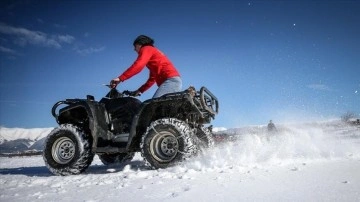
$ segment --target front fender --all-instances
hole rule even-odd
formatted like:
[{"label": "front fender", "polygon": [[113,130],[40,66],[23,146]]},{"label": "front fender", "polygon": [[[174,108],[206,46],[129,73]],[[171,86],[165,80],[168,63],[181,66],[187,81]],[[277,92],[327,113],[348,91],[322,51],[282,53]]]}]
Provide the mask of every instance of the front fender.
[{"label": "front fender", "polygon": [[[59,124],[70,123],[77,125],[84,129],[86,132],[91,134],[93,141],[92,147],[92,151],[96,151],[98,140],[98,138],[102,138],[104,140],[111,140],[112,136],[111,132],[108,131],[108,122],[109,122],[107,113],[105,107],[101,103],[85,100],[78,100],[76,101],[61,101],[55,104],[52,110],[54,116]],[[56,108],[63,104],[69,105],[59,110],[59,114],[56,114]]]}]

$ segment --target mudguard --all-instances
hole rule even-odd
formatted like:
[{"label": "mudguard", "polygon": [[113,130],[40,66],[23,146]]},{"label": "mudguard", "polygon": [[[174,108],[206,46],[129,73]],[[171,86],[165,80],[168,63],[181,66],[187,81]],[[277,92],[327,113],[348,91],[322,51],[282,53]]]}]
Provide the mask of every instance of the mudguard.
[{"label": "mudguard", "polygon": [[142,104],[139,111],[135,116],[132,122],[127,150],[135,150],[139,147],[141,136],[145,133],[148,126],[154,121],[158,119],[171,117],[188,122],[199,124],[203,124],[210,123],[212,117],[213,119],[218,112],[218,100],[209,90],[204,87],[202,87],[200,91],[195,93],[187,90],[180,92],[167,94],[158,98],[146,100]]},{"label": "mudguard", "polygon": [[[58,124],[71,123],[79,126],[85,129],[87,124],[90,131],[86,131],[91,133],[93,141],[93,147],[92,151],[96,151],[97,144],[98,142],[98,138],[101,138],[105,140],[111,140],[112,134],[108,130],[107,124],[108,120],[108,116],[105,109],[104,105],[100,103],[88,100],[80,99],[66,99],[68,100],[58,102],[54,105],[52,109],[52,113],[58,123]],[[56,110],[58,106],[62,105],[64,104],[69,105],[59,110],[59,114],[56,114]]]}]

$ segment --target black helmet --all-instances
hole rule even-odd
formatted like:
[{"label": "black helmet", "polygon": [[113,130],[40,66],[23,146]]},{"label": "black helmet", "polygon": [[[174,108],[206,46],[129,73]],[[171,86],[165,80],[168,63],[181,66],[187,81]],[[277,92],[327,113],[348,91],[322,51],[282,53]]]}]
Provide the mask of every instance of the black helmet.
[{"label": "black helmet", "polygon": [[137,44],[144,46],[153,46],[154,42],[155,41],[151,38],[145,35],[142,35],[138,36],[134,41],[133,43],[134,47],[136,43]]}]

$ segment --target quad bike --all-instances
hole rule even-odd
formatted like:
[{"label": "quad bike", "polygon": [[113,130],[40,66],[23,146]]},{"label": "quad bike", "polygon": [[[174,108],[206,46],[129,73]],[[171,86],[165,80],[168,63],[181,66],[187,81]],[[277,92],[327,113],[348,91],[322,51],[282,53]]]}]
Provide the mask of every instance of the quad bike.
[{"label": "quad bike", "polygon": [[[51,131],[44,143],[43,158],[47,167],[55,175],[70,175],[82,173],[90,166],[96,153],[100,160],[106,165],[131,161],[136,151],[141,153],[146,165],[154,169],[169,167],[189,158],[214,144],[211,126],[205,127],[204,124],[209,124],[218,112],[219,105],[217,99],[207,88],[203,87],[198,91],[192,87],[182,92],[166,94],[158,98],[150,99],[142,102],[130,95],[129,91],[120,92],[113,87],[109,93],[99,101],[95,101],[94,96],[88,95],[86,99],[67,99],[56,103],[52,109],[52,114],[55,118],[59,126]],[[58,110],[60,105],[66,105]]]}]

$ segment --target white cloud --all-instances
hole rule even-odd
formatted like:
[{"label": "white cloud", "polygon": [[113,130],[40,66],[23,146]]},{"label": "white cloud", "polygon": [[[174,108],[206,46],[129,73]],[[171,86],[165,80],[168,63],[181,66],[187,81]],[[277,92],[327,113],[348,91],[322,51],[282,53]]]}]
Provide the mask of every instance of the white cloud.
[{"label": "white cloud", "polygon": [[[39,31],[30,30],[26,28],[18,27],[11,26],[0,22],[0,34],[8,36],[8,38],[13,41],[14,44],[24,47],[25,46],[30,45],[46,47],[61,49],[64,44],[70,44],[74,45],[73,50],[77,53],[83,55],[87,55],[104,51],[105,47],[104,46],[100,47],[87,47],[85,46],[80,48],[78,44],[81,43],[77,42],[75,37],[68,34],[54,34],[50,35],[46,33]],[[16,54],[16,51],[2,46],[0,46],[0,52],[12,53]],[[84,35],[85,37],[89,36],[88,31]],[[5,37],[4,40],[8,40]],[[37,19],[40,20],[42,19]]]},{"label": "white cloud", "polygon": [[17,27],[10,26],[2,23],[0,23],[0,33],[4,34],[9,35],[14,38],[14,43],[21,46],[25,46],[29,44],[34,45],[49,47],[56,48],[62,48],[61,43],[68,43],[68,44],[72,43],[75,39],[73,36],[67,35],[49,35],[43,32],[30,30],[25,28]]},{"label": "white cloud", "polygon": [[57,36],[60,43],[61,42],[62,42],[70,44],[74,42],[75,40],[76,39],[72,36],[68,35],[59,35]]},{"label": "white cloud", "polygon": [[0,52],[12,54],[17,54],[17,52],[15,50],[1,46],[0,47]]},{"label": "white cloud", "polygon": [[42,19],[38,18],[37,21],[38,23],[43,24],[44,22]]},{"label": "white cloud", "polygon": [[54,24],[53,26],[58,29],[65,29],[67,26],[66,25]]},{"label": "white cloud", "polygon": [[327,91],[331,91],[331,90],[327,85],[321,84],[311,84],[307,86],[309,88],[314,90]]},{"label": "white cloud", "polygon": [[88,55],[94,53],[100,52],[105,50],[105,48],[103,45],[102,47],[96,48],[91,47],[89,48],[81,49],[77,47],[75,49],[76,52],[82,55]]}]

